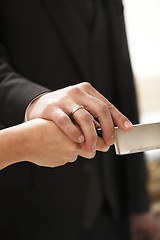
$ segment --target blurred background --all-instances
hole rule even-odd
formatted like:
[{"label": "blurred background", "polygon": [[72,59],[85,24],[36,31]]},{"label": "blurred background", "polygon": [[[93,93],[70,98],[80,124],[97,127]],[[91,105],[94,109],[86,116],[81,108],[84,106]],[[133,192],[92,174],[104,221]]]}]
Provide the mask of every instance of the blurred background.
[{"label": "blurred background", "polygon": [[[137,93],[139,108],[140,118],[140,122],[143,123],[160,122],[160,0],[123,0],[124,6],[124,11],[127,31],[127,35],[129,46],[131,60],[136,83]],[[148,190],[150,194],[151,202],[151,209],[156,215],[158,219],[159,223],[159,237],[160,235],[160,149],[155,151],[149,151],[145,153],[146,157],[147,164],[148,170]]]}]

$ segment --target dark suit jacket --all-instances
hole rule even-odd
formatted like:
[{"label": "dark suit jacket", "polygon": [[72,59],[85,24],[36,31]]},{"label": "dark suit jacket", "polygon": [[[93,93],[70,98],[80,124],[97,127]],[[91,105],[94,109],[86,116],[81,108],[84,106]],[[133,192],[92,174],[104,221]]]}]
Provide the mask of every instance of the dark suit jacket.
[{"label": "dark suit jacket", "polygon": [[[84,211],[87,199],[91,199],[88,205],[89,211],[87,217],[93,217],[97,212],[100,190],[100,179],[103,181],[104,195],[106,199],[114,217],[120,217],[122,207],[132,212],[142,212],[148,210],[148,200],[145,188],[146,178],[146,172],[143,158],[141,154],[120,157],[116,157],[111,149],[107,154],[103,154],[102,158],[101,173],[104,178],[100,178],[97,167],[97,158],[90,161],[81,159],[72,164],[52,169],[39,167],[29,163],[16,164],[5,169],[0,172],[0,206],[1,210],[0,221],[0,227],[6,235],[10,231],[17,228],[24,230],[25,226],[28,230],[25,234],[38,230],[39,236],[46,231],[47,236],[53,237],[57,240],[66,236],[70,239],[75,239],[84,219]],[[54,90],[84,81],[92,82],[89,69],[89,64],[87,52],[87,41],[88,33],[80,18],[75,13],[67,0],[0,0],[0,37],[1,41],[0,50],[0,122],[5,126],[10,126],[23,122],[25,109],[30,101],[36,96],[48,90]],[[111,61],[114,74],[115,87],[115,95],[114,104],[136,124],[138,120],[135,93],[131,68],[129,58],[125,33],[122,2],[115,0],[104,1],[104,7],[108,17],[110,36],[110,46],[112,50],[112,56]],[[99,91],[104,93],[103,84],[99,80],[97,87]],[[94,186],[92,195],[91,186]]]}]

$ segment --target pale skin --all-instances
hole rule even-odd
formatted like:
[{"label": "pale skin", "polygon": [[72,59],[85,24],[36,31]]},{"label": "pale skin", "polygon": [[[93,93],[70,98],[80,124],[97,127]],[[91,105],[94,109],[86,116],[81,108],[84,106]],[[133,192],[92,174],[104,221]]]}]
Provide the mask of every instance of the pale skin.
[{"label": "pale skin", "polygon": [[[72,162],[76,160],[79,155],[89,159],[94,157],[95,153],[88,152],[85,147],[84,143],[79,144],[74,142],[53,122],[42,119],[35,119],[19,125],[9,128],[0,131],[0,169],[1,169],[10,165],[17,162],[28,161],[36,164],[41,166],[54,167],[66,164],[68,162]],[[107,151],[109,148],[104,142],[101,138],[97,138],[96,150]]]},{"label": "pale skin", "polygon": [[[88,158],[93,158],[97,149],[104,152],[108,151],[110,145],[112,145],[114,141],[114,124],[125,131],[129,131],[132,127],[131,122],[121,113],[105,98],[99,93],[88,83],[82,83],[77,85],[66,88],[53,92],[47,93],[34,101],[29,107],[27,113],[27,118],[29,121],[20,125],[0,131],[0,169],[17,162],[28,161],[41,166],[54,167],[66,164],[66,163],[75,161],[79,155]],[[149,212],[131,216],[131,232],[132,240],[144,240],[148,239],[153,240],[157,240],[157,228],[156,221],[153,215]],[[93,116],[98,118],[103,132],[103,139],[97,137]],[[86,109],[80,109],[74,113],[73,117],[78,126],[75,125],[71,119],[70,113],[76,105],[83,105]]]},{"label": "pale skin", "polygon": [[[99,118],[98,119],[103,132],[103,137],[104,143],[108,146],[112,145],[114,142],[115,131],[114,126],[116,125],[121,129],[125,131],[129,131],[132,127],[131,122],[120,112],[103,96],[95,89],[88,83],[85,82],[56,91],[48,93],[36,99],[29,107],[27,113],[27,119],[30,120],[36,118],[42,118],[50,120],[56,123],[63,132],[72,140],[77,143],[85,143],[86,150],[93,153],[96,151],[97,135],[94,122],[93,121],[93,117]],[[132,240],[147,240],[145,239],[153,240],[157,239],[156,235],[157,231],[156,226],[156,222],[154,216],[149,212],[145,214],[137,214],[131,216],[131,230]],[[75,122],[81,127],[79,128],[76,127],[70,117],[70,114],[77,105],[83,105],[86,109],[80,109],[74,113],[73,117]],[[144,233],[138,236],[137,233],[140,230]],[[148,224],[143,224],[146,220]]]},{"label": "pale skin", "polygon": [[[41,96],[34,101],[29,107],[27,113],[27,119],[30,120],[36,118],[41,118],[50,120],[56,123],[59,128],[63,130],[68,137],[75,142],[80,143],[85,142],[86,147],[87,151],[91,152],[95,152],[96,150],[97,135],[94,122],[93,121],[93,117],[99,118],[98,119],[103,132],[103,139],[106,145],[112,145],[114,141],[115,130],[114,125],[125,131],[129,131],[132,127],[132,123],[121,113],[103,96],[87,82],[86,82],[75,85],[67,87],[56,91],[47,93]],[[80,128],[75,125],[71,119],[71,111],[78,105],[83,105],[86,109],[80,109],[74,113],[73,117],[75,122]]]}]

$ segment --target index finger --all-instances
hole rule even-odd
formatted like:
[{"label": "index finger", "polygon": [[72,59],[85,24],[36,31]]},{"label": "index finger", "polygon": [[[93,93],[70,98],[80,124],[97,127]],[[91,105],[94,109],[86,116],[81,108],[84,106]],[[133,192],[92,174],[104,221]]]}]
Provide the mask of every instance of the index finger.
[{"label": "index finger", "polygon": [[132,125],[131,121],[118,110],[114,105],[110,103],[108,99],[106,98],[101,94],[93,87],[88,83],[82,83],[83,85],[83,89],[90,95],[100,100],[107,105],[110,111],[112,119],[115,125],[121,129],[122,130],[127,131],[131,129],[133,125]]}]

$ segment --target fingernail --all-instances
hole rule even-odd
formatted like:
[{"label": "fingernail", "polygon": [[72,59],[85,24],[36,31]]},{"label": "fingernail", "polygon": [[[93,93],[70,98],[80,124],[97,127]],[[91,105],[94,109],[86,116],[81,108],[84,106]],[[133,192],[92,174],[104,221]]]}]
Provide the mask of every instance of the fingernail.
[{"label": "fingernail", "polygon": [[84,141],[84,136],[82,135],[81,134],[78,138],[78,142],[80,142],[80,143]]},{"label": "fingernail", "polygon": [[128,121],[126,121],[125,120],[124,125],[126,128],[131,128],[132,127],[132,123]]},{"label": "fingernail", "polygon": [[96,144],[93,144],[92,148],[92,152],[95,152],[96,150]]}]

